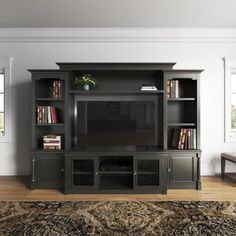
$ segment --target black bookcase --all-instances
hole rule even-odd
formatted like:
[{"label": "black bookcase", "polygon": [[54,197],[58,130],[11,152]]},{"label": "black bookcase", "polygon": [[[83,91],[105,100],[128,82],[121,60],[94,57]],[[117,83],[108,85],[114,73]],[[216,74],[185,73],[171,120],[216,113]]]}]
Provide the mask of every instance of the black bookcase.
[{"label": "black bookcase", "polygon": [[[166,193],[169,188],[188,188],[201,189],[200,174],[200,159],[201,155],[200,142],[200,76],[201,70],[173,70],[174,63],[58,63],[59,70],[29,70],[32,74],[32,184],[32,188],[61,188],[66,193]],[[95,146],[77,145],[81,137],[78,133],[78,121],[77,103],[89,101],[111,101],[152,101],[155,108],[155,143],[149,147],[133,145],[123,146],[115,146],[111,145]],[[173,134],[176,129],[195,130],[194,143],[194,148],[187,147],[180,149],[173,145]],[[37,106],[55,106],[58,117],[58,122],[54,124],[43,123],[37,124]],[[79,87],[75,87],[73,82],[75,77],[86,73],[92,74],[98,81],[97,87],[89,91],[84,91]],[[55,134],[63,137],[61,150],[44,150],[42,137],[48,134]],[[52,85],[54,80],[61,81],[61,94],[59,98],[53,98]],[[170,81],[179,81],[170,83],[178,86],[178,95],[169,97],[168,88]],[[157,91],[140,91],[141,85],[153,85],[157,86]],[[138,142],[142,142],[147,136],[141,135]],[[128,142],[130,136],[126,136],[123,141]]]}]

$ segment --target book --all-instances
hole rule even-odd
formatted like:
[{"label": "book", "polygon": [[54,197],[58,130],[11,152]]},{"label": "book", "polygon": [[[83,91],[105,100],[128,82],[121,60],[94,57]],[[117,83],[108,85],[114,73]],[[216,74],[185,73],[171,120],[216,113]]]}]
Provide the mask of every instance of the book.
[{"label": "book", "polygon": [[47,106],[47,111],[48,117],[47,115],[48,123],[51,124],[52,122],[51,117],[50,106]]},{"label": "book", "polygon": [[183,128],[176,128],[174,129],[173,130],[171,144],[172,147],[182,150],[187,150],[196,149],[197,147],[197,143],[196,130],[195,128],[191,129]]},{"label": "book", "polygon": [[53,97],[54,99],[58,99],[61,98],[61,81],[59,80],[54,80],[53,83]]},{"label": "book", "polygon": [[167,80],[167,98],[179,98],[179,80]]},{"label": "book", "polygon": [[178,148],[179,148],[179,141],[181,133],[181,129],[173,129],[172,145],[173,147]]},{"label": "book", "polygon": [[57,114],[56,109],[56,108],[52,106],[50,109],[52,119],[52,123],[54,124],[58,122]]},{"label": "book", "polygon": [[141,90],[142,91],[157,91],[157,87],[153,85],[142,85]]},{"label": "book", "polygon": [[54,135],[50,134],[52,135],[47,135],[43,136],[43,149],[61,149],[62,145],[62,136],[58,135]]},{"label": "book", "polygon": [[36,120],[37,124],[53,124],[58,123],[58,118],[56,108],[53,106],[37,106],[36,111]]}]

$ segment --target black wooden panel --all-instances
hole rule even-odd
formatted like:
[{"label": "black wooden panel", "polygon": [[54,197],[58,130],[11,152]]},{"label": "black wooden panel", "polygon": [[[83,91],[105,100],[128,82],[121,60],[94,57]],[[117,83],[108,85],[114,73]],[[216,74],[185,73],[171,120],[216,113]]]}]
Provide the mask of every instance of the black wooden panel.
[{"label": "black wooden panel", "polygon": [[170,154],[169,159],[169,182],[168,186],[171,188],[196,188],[197,184],[197,160],[196,153],[176,151],[176,152]]},{"label": "black wooden panel", "polygon": [[59,188],[63,187],[64,183],[63,178],[64,180],[63,168],[64,170],[63,163],[63,157],[59,155],[53,155],[48,154],[44,155],[38,155],[36,156],[35,175],[36,183],[36,187],[43,188]]}]

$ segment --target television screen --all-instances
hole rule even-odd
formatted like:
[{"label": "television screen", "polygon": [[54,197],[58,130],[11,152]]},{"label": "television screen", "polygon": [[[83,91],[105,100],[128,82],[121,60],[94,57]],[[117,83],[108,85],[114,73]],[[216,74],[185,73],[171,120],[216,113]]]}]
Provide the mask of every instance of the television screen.
[{"label": "television screen", "polygon": [[106,145],[127,145],[144,146],[156,145],[157,142],[156,137],[156,102],[152,99],[147,101],[76,101],[76,108],[75,131],[75,146]]}]

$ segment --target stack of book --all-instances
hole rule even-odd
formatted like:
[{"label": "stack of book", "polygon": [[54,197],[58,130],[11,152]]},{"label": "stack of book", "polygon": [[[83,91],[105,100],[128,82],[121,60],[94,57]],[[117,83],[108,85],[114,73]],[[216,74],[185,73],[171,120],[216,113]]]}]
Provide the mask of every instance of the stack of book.
[{"label": "stack of book", "polygon": [[54,106],[37,106],[37,124],[54,124],[58,122],[58,119],[56,109]]},{"label": "stack of book", "polygon": [[60,150],[61,148],[61,136],[59,135],[47,135],[43,136],[43,149],[48,150]]},{"label": "stack of book", "polygon": [[196,129],[191,128],[185,129],[187,128],[175,128],[177,129],[173,129],[172,144],[172,146],[178,149],[184,150],[195,149],[197,148],[196,143]]},{"label": "stack of book", "polygon": [[157,87],[154,85],[143,85],[142,84],[141,91],[157,91]]},{"label": "stack of book", "polygon": [[179,80],[167,80],[167,98],[179,98]]},{"label": "stack of book", "polygon": [[56,99],[57,99],[61,98],[61,81],[57,80],[54,80],[53,83],[53,98]]}]

